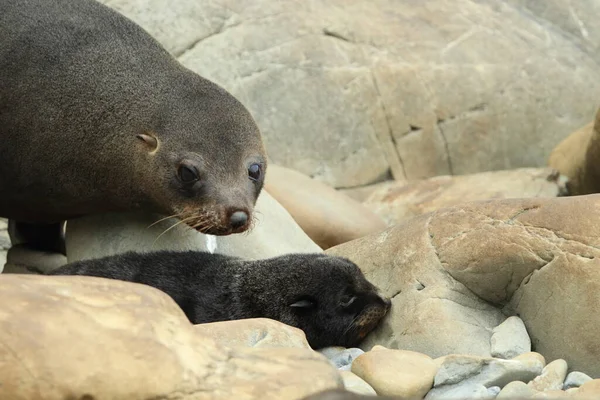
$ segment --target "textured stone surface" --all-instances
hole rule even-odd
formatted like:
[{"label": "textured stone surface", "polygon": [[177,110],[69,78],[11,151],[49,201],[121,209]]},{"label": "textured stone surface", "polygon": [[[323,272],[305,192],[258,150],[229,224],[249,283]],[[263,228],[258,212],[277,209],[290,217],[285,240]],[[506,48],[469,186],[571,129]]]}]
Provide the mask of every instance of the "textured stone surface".
[{"label": "textured stone surface", "polygon": [[364,395],[369,395],[373,396],[377,395],[376,391],[366,382],[362,379],[350,371],[346,370],[343,370],[339,372],[342,377],[345,389],[351,392]]},{"label": "textured stone surface", "polygon": [[279,348],[294,348],[292,347],[311,349],[303,331],[299,329],[268,318],[254,318],[248,319],[199,324],[193,327],[200,334],[211,338],[220,345],[231,347]]},{"label": "textured stone surface", "polygon": [[405,399],[418,399],[423,397],[432,386],[437,367],[431,358],[423,354],[409,351],[382,349],[363,354],[356,359],[352,365],[352,372],[367,382],[374,388],[378,395],[391,396],[398,396]]},{"label": "textured stone surface", "polygon": [[571,371],[567,376],[564,382],[563,386],[563,390],[567,390],[572,388],[576,388],[581,386],[588,381],[593,380],[588,375],[578,371]]},{"label": "textured stone surface", "polygon": [[521,169],[487,172],[457,176],[439,176],[419,181],[407,182],[392,182],[381,184],[365,199],[364,204],[383,217],[390,224],[399,223],[411,217],[433,211],[442,208],[479,200],[513,198],[554,197],[565,192],[565,177],[561,177],[553,168],[527,168]]},{"label": "textured stone surface", "polygon": [[600,379],[595,379],[585,383],[578,389],[577,394],[577,398],[596,399],[600,397]]},{"label": "textured stone surface", "polygon": [[491,356],[505,359],[509,359],[531,351],[531,342],[525,326],[520,318],[515,316],[513,316],[506,319],[504,322],[494,329],[491,339]]},{"label": "textured stone surface", "polygon": [[488,170],[541,165],[552,147],[567,133],[584,124],[596,108],[600,72],[593,59],[571,40],[534,17],[523,13],[502,2],[459,0],[439,0],[424,2],[385,0],[362,0],[348,4],[343,0],[329,1],[260,0],[178,1],[175,5],[157,0],[102,0],[140,23],[187,66],[228,89],[250,109],[264,133],[268,151],[274,163],[293,168],[340,188],[362,185],[393,175],[398,179],[418,179],[447,173],[462,174]]},{"label": "textured stone surface", "polygon": [[348,349],[341,347],[329,347],[323,349],[317,350],[322,354],[327,357],[336,368],[340,370],[350,370],[353,362],[359,356],[365,352],[361,349],[357,348],[348,348]]},{"label": "textured stone surface", "polygon": [[578,129],[568,136],[553,149],[548,159],[548,164],[569,178],[567,185],[568,191],[571,195],[580,195],[600,192],[600,167],[597,162],[600,156],[600,111],[598,111],[594,121]]},{"label": "textured stone surface", "polygon": [[547,365],[544,368],[541,375],[532,380],[529,384],[531,387],[538,391],[563,390],[563,383],[567,375],[568,367],[567,363],[562,358],[551,362]]},{"label": "textured stone surface", "polygon": [[425,400],[447,400],[478,399],[484,399],[491,400],[495,398],[494,394],[489,393],[488,389],[483,385],[475,383],[468,383],[461,385],[457,385],[444,391],[432,390],[425,396]]},{"label": "textured stone surface", "polygon": [[496,398],[500,400],[501,399],[511,400],[516,399],[525,399],[531,397],[538,392],[526,383],[521,381],[513,381],[504,386]]},{"label": "textured stone surface", "polygon": [[266,175],[265,188],[290,214],[311,239],[324,249],[373,233],[380,232],[387,227],[383,219],[364,205],[325,184],[298,172],[287,168],[270,164]]},{"label": "textured stone surface", "polygon": [[322,250],[302,230],[285,209],[263,189],[258,200],[255,211],[256,220],[253,229],[247,233],[216,237],[202,234],[180,224],[172,229],[169,229],[179,221],[172,219],[153,224],[164,217],[147,214],[108,214],[78,218],[67,222],[66,243],[69,262],[131,251],[147,251],[167,249],[178,250],[192,250],[209,251],[251,259],[267,258],[294,252],[318,252]]},{"label": "textured stone surface", "polygon": [[197,332],[174,302],[166,294],[147,286],[105,279],[85,277],[49,277],[3,274],[0,278],[0,343],[0,398],[22,400],[42,397],[49,400],[71,398],[123,398],[132,399],[165,398],[192,399],[202,398],[221,399],[295,399],[327,389],[342,387],[341,378],[324,357],[308,349],[228,348]]},{"label": "textured stone surface", "polygon": [[360,348],[368,348],[376,344],[422,352],[434,357],[455,353],[489,356],[491,330],[505,319],[500,312],[501,307],[508,315],[518,314],[525,323],[534,348],[550,360],[565,359],[571,368],[596,376],[600,373],[600,343],[597,339],[598,319],[592,318],[600,301],[600,225],[596,217],[600,212],[600,194],[575,197],[491,200],[443,209],[411,219],[386,231],[328,249],[326,253],[346,256],[357,263],[373,283],[381,288],[384,295],[392,298],[392,308],[381,325],[366,338]]}]

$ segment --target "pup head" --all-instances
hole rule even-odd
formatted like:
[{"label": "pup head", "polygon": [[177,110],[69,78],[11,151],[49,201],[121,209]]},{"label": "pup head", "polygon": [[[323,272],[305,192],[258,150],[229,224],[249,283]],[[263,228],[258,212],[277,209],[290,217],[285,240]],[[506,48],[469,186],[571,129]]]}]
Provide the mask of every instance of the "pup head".
[{"label": "pup head", "polygon": [[181,82],[174,82],[157,117],[152,130],[141,132],[135,135],[140,156],[138,162],[146,164],[136,169],[153,189],[147,195],[152,198],[153,203],[162,205],[160,213],[177,217],[189,226],[203,233],[221,235],[243,232],[251,226],[254,206],[263,186],[266,169],[266,156],[260,132],[254,120],[246,108],[230,94],[215,84],[190,72]]},{"label": "pup head", "polygon": [[[316,349],[333,345],[348,347],[356,346],[367,334],[375,328],[390,308],[391,302],[379,294],[377,288],[368,282],[356,264],[344,258],[318,254],[293,254],[261,261],[251,274],[245,274],[242,285],[243,291],[241,304],[246,304],[248,314],[274,319],[303,330],[310,345]],[[259,269],[265,273],[259,274],[255,273]]]}]

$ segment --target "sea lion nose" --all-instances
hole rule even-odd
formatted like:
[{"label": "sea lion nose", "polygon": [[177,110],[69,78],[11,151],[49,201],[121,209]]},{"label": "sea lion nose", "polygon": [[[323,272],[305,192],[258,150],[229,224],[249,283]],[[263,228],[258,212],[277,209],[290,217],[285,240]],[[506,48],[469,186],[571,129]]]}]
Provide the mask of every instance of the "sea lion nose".
[{"label": "sea lion nose", "polygon": [[230,226],[234,229],[236,229],[244,226],[248,221],[248,214],[244,211],[235,211],[230,217]]}]

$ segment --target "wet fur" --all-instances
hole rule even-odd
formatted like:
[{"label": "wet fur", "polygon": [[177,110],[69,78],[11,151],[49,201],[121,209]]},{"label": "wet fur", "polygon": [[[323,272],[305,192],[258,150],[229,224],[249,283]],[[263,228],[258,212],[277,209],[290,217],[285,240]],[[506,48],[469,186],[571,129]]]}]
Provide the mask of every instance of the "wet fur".
[{"label": "wet fur", "polygon": [[[264,260],[248,261],[229,256],[199,252],[160,251],[152,253],[131,253],[72,263],[53,271],[50,275],[87,275],[140,283],[155,287],[170,295],[194,324],[228,320],[263,317],[274,319],[302,329],[312,347],[317,348],[335,345],[350,347],[355,346],[377,325],[389,307],[389,301],[379,295],[377,289],[367,281],[358,267],[347,259],[321,254],[292,254]],[[291,305],[312,300],[314,308],[295,307]],[[356,300],[347,308],[342,305],[349,297],[356,296]]]},{"label": "wet fur", "polygon": [[[246,108],[225,90],[184,67],[142,28],[115,11],[93,0],[0,0],[0,155],[0,217],[33,224],[53,224],[83,215],[108,212],[141,211],[186,218],[214,234],[230,234],[225,223],[232,209],[247,210],[250,217],[262,186],[262,179],[256,183],[248,179],[248,165],[259,162],[266,170],[266,156],[258,128]],[[182,187],[176,176],[177,165],[181,159],[189,159],[198,166],[203,181],[193,187]],[[35,236],[34,225],[20,230],[23,236]],[[140,135],[157,140],[141,140]]]}]

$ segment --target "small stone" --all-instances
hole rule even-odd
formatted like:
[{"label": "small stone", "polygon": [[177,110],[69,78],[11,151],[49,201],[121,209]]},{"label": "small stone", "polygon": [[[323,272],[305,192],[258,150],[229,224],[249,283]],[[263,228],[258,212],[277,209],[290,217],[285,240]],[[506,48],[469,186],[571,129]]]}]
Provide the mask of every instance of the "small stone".
[{"label": "small stone", "polygon": [[513,381],[506,385],[500,392],[496,398],[499,399],[506,399],[508,400],[520,398],[528,398],[532,396],[538,392],[529,386],[525,382],[519,381]]},{"label": "small stone", "polygon": [[596,399],[600,398],[600,379],[594,379],[587,382],[578,388],[577,393],[577,399],[583,398],[588,399]]},{"label": "small stone", "polygon": [[380,349],[362,354],[352,364],[352,372],[363,379],[373,387],[378,395],[397,396],[404,398],[422,398],[429,391],[433,384],[434,377],[437,371],[437,367],[431,358],[424,354],[411,351],[399,350]]},{"label": "small stone", "polygon": [[546,365],[546,361],[543,355],[540,354],[536,352],[528,352],[530,353],[525,353],[513,358],[512,360],[518,361],[525,362],[529,364],[537,364],[541,366],[543,369]]},{"label": "small stone", "polygon": [[511,359],[517,356],[531,351],[531,342],[525,326],[523,322],[519,317],[511,316],[504,321],[504,322],[493,329],[493,333],[491,339],[491,356],[504,359]]},{"label": "small stone", "polygon": [[533,399],[566,399],[570,397],[570,395],[565,392],[565,391],[553,389],[553,390],[544,391],[542,392],[538,392],[531,397]]},{"label": "small stone", "polygon": [[337,369],[342,370],[349,371],[353,362],[356,358],[364,353],[363,349],[355,348],[347,348],[337,347],[331,347],[319,350],[319,352],[329,359],[330,361]]},{"label": "small stone", "polygon": [[459,400],[470,399],[468,400],[477,399],[493,399],[497,396],[495,394],[491,394],[485,386],[480,384],[466,384],[462,385],[457,385],[442,392],[432,390],[425,396],[424,400]]},{"label": "small stone", "polygon": [[577,388],[581,386],[585,383],[592,380],[591,377],[581,372],[575,371],[569,373],[566,378],[563,384],[563,390],[567,390],[573,388]]},{"label": "small stone", "polygon": [[541,375],[537,377],[527,384],[531,386],[531,387],[538,391],[561,390],[567,374],[568,366],[566,361],[562,359],[557,359],[548,364],[543,370]]},{"label": "small stone", "polygon": [[375,390],[366,382],[362,379],[350,371],[343,370],[339,372],[342,377],[345,389],[351,392],[364,395],[371,395],[376,396],[377,394]]},{"label": "small stone", "polygon": [[501,389],[499,386],[494,386],[487,388],[488,394],[489,394],[495,398],[500,393]]}]

